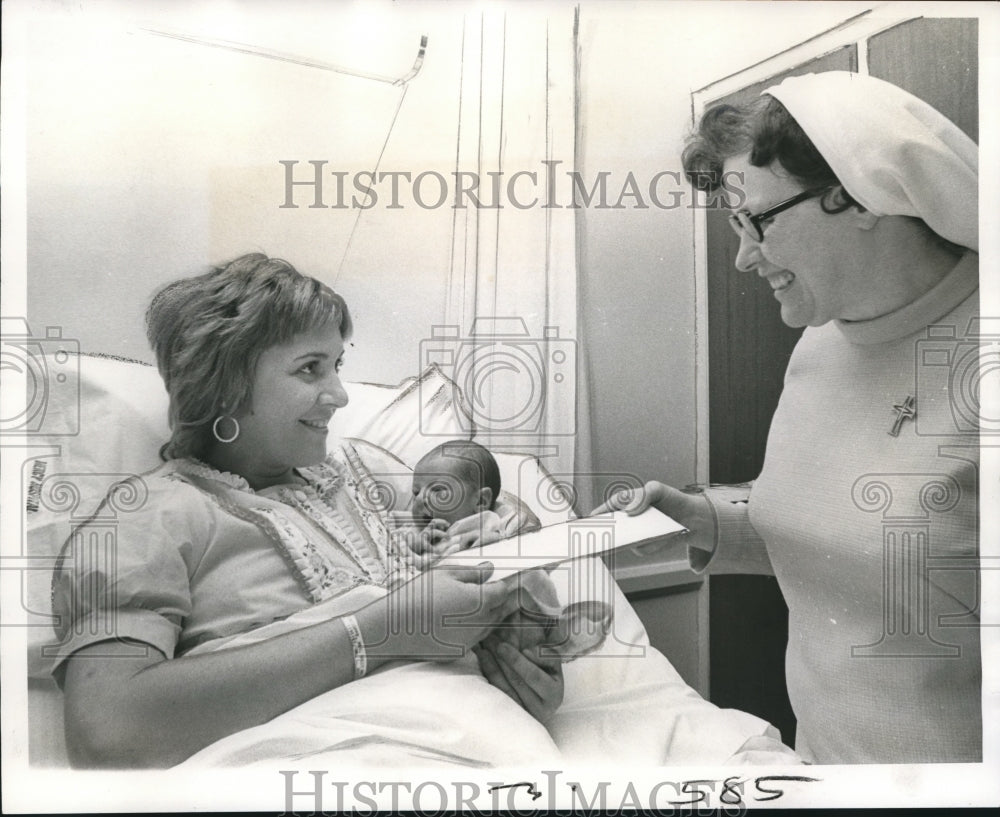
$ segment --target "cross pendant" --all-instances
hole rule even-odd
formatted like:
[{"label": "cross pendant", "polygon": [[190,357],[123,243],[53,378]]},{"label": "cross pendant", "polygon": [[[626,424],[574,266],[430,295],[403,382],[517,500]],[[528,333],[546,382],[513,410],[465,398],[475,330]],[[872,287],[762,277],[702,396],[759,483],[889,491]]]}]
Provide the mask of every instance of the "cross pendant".
[{"label": "cross pendant", "polygon": [[914,420],[916,416],[915,400],[913,396],[908,395],[902,403],[892,405],[893,409],[897,414],[892,427],[887,433],[894,437],[898,436],[902,425],[905,420]]}]

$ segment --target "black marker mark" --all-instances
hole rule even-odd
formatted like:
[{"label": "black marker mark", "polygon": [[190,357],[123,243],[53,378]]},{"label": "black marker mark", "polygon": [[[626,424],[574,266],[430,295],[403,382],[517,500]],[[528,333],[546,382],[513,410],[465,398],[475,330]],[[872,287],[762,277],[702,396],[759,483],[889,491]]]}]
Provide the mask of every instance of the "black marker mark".
[{"label": "black marker mark", "polygon": [[527,787],[527,793],[532,796],[533,801],[539,799],[542,795],[541,791],[536,790],[533,782],[526,781],[510,784],[500,784],[489,787],[488,792],[489,793],[499,789],[510,788]]},{"label": "black marker mark", "polygon": [[784,789],[771,789],[761,786],[762,782],[780,781],[797,782],[819,782],[819,779],[801,776],[792,776],[774,775],[772,776],[765,776],[756,778],[755,783],[758,792],[768,794],[771,796],[754,798],[756,801],[761,802],[773,800],[780,798],[784,793]]}]

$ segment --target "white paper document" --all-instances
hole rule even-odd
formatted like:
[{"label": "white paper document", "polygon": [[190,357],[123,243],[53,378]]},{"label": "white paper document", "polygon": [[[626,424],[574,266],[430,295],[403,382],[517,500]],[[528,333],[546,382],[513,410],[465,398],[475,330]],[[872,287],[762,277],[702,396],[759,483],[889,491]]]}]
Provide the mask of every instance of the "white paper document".
[{"label": "white paper document", "polygon": [[635,546],[657,538],[685,531],[682,525],[654,508],[650,508],[641,514],[632,517],[620,511],[560,523],[483,546],[467,549],[442,560],[441,565],[475,566],[483,561],[491,561],[495,567],[490,580],[497,580],[527,569],[550,566],[573,559],[587,558],[625,546]]}]

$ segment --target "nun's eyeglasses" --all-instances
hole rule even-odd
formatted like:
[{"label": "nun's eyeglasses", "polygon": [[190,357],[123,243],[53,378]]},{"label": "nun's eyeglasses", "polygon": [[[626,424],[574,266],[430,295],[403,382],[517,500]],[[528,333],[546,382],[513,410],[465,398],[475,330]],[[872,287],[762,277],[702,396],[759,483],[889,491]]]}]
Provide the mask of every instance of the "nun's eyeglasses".
[{"label": "nun's eyeglasses", "polygon": [[830,189],[829,185],[804,191],[757,214],[753,214],[744,209],[730,215],[729,220],[734,231],[739,235],[744,232],[757,242],[763,241],[763,233],[762,224],[771,220],[777,215],[802,202],[820,195]]}]

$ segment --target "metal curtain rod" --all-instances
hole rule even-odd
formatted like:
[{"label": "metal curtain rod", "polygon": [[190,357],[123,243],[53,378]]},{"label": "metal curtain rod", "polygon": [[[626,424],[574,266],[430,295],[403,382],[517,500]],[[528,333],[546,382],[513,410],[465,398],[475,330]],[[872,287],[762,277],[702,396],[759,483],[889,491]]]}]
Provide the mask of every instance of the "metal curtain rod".
[{"label": "metal curtain rod", "polygon": [[408,73],[397,78],[355,71],[340,66],[287,53],[270,50],[258,46],[213,38],[207,38],[176,32],[146,28],[139,28],[143,32],[182,41],[290,63],[384,83],[396,86],[405,85],[419,73],[424,59],[428,39],[427,35],[421,36],[420,45],[414,64]]}]

